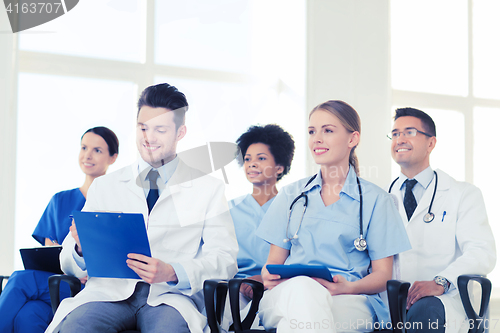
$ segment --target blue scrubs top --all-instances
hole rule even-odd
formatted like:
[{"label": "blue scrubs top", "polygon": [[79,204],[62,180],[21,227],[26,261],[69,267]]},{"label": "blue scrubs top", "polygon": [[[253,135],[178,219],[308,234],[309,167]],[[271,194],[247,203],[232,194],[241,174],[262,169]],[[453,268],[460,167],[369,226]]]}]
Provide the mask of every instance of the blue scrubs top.
[{"label": "blue scrubs top", "polygon": [[250,193],[244,196],[231,200],[229,203],[230,212],[234,223],[239,249],[237,258],[238,268],[238,272],[235,277],[238,278],[246,278],[252,276],[261,274],[261,270],[267,260],[269,252],[270,244],[255,235],[255,233],[261,222],[264,216],[274,199],[273,197],[261,207]]},{"label": "blue scrubs top", "polygon": [[72,220],[70,216],[73,211],[80,211],[83,207],[86,200],[79,188],[58,192],[52,197],[32,235],[40,244],[45,245],[45,238],[55,240],[61,245],[64,239],[68,235]]},{"label": "blue scrubs top", "polygon": [[[411,248],[402,220],[390,195],[377,186],[360,178],[363,198],[363,235],[367,242],[367,250],[360,252],[354,246],[354,240],[360,236],[359,210],[360,206],[360,197],[354,169],[351,167],[337,202],[325,207],[320,193],[322,185],[321,170],[309,185],[305,186],[310,178],[303,179],[281,189],[257,230],[257,235],[272,244],[291,251],[285,264],[321,264],[327,266],[333,275],[342,275],[349,281],[356,281],[369,274],[371,260],[376,260],[391,256]],[[366,295],[377,315],[379,322],[387,323],[389,319],[388,310],[377,293],[376,295]],[[303,192],[308,195],[308,206],[299,229],[299,225],[305,199],[300,199],[293,208],[287,233],[286,233],[289,209],[292,201]],[[298,229],[298,238],[285,243],[283,239],[292,237]]]}]

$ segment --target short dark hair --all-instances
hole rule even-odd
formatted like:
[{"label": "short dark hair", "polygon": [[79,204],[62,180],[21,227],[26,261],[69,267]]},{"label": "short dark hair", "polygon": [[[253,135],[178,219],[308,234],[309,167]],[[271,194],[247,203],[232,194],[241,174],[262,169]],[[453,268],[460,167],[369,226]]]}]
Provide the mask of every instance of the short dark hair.
[{"label": "short dark hair", "polygon": [[423,130],[428,134],[433,135],[431,136],[436,136],[436,129],[435,124],[432,118],[426,113],[418,109],[409,107],[401,108],[396,109],[396,113],[394,117],[394,121],[401,117],[408,116],[416,117],[422,121]]},{"label": "short dark hair", "polygon": [[[289,172],[294,154],[295,145],[292,136],[287,132],[283,130],[280,126],[273,124],[269,124],[264,126],[252,126],[236,140],[236,142],[241,152],[242,156],[244,156],[249,146],[256,143],[263,143],[270,147],[270,151],[274,158],[276,164],[284,167],[284,170],[282,174],[278,175],[277,179],[278,181]],[[240,158],[239,162],[241,166],[243,162]]]},{"label": "short dark hair", "polygon": [[170,85],[167,83],[162,83],[157,85],[147,87],[142,93],[138,101],[138,110],[137,119],[139,116],[139,112],[143,106],[148,106],[154,108],[165,108],[174,112],[174,122],[177,129],[185,123],[185,114],[188,109],[188,103],[185,95],[174,86]]},{"label": "short dark hair", "polygon": [[98,127],[90,128],[82,135],[81,139],[83,139],[84,135],[90,132],[100,136],[104,139],[108,146],[109,155],[112,156],[119,153],[119,141],[115,133],[107,127],[100,126]]}]

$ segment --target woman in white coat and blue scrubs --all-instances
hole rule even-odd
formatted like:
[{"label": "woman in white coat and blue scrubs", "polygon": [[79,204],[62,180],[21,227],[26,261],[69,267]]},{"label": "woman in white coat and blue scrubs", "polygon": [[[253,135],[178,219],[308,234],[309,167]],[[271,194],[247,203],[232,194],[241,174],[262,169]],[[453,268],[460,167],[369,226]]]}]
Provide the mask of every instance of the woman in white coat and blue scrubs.
[{"label": "woman in white coat and blue scrubs", "polygon": [[[356,111],[347,103],[340,101],[327,101],[314,108],[309,115],[309,147],[315,161],[321,168],[315,176],[306,178],[283,188],[273,202],[257,231],[257,235],[271,244],[266,266],[262,270],[262,276],[266,291],[259,307],[259,315],[265,328],[276,327],[278,332],[369,332],[390,322],[388,310],[378,294],[386,289],[386,282],[391,279],[393,255],[411,249],[402,221],[390,196],[379,187],[358,177],[359,169],[355,150],[360,140],[360,120]],[[282,280],[279,275],[270,274],[266,268],[267,264],[319,264],[328,267],[334,281],[300,276]]]}]

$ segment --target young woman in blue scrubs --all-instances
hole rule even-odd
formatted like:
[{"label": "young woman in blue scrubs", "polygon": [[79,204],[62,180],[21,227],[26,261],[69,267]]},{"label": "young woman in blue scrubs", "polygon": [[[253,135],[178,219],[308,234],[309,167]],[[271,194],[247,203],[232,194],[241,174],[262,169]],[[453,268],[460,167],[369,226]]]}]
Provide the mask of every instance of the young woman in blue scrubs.
[{"label": "young woman in blue scrubs", "polygon": [[[265,328],[276,327],[279,333],[290,332],[356,332],[373,331],[378,325],[389,321],[389,313],[378,294],[386,289],[386,282],[392,277],[392,256],[411,247],[400,217],[390,196],[379,187],[358,177],[359,169],[355,150],[360,140],[360,120],[356,111],[343,101],[328,101],[314,108],[309,115],[309,148],[320,169],[314,178],[310,177],[284,187],[276,197],[257,230],[257,235],[271,244],[270,251],[266,264],[319,264],[328,267],[333,277],[333,283],[323,279],[301,276],[281,280],[279,275],[272,275],[263,267],[262,277],[267,290],[260,304],[259,315]],[[360,238],[360,202],[362,198],[362,234],[367,243],[366,250],[355,248],[355,240]],[[304,214],[304,195],[296,202],[289,219],[289,206],[302,192],[307,198],[308,204]]]},{"label": "young woman in blue scrubs", "polygon": [[[268,125],[264,126],[252,126],[236,140],[243,158],[243,167],[246,178],[253,186],[252,193],[229,201],[231,215],[234,222],[239,248],[237,260],[238,264],[238,272],[236,277],[247,278],[262,281],[260,276],[261,270],[266,261],[269,250],[269,244],[254,235],[264,215],[278,192],[275,184],[289,172],[294,153],[294,142],[290,134],[277,125]],[[247,296],[250,296],[244,291]]]},{"label": "young woman in blue scrubs", "polygon": [[[262,282],[261,270],[266,261],[269,251],[270,244],[256,236],[255,232],[277,193],[276,183],[280,180],[289,172],[294,153],[295,146],[292,136],[277,125],[268,125],[264,126],[252,126],[236,140],[243,158],[242,165],[246,178],[253,186],[252,193],[229,201],[230,211],[234,224],[239,247],[237,259],[238,267],[238,272],[235,277],[252,279]],[[241,288],[241,301],[240,306],[242,310],[252,296],[252,289],[244,283]],[[226,310],[225,322],[230,322],[230,311]],[[229,324],[222,324],[227,328]]]},{"label": "young woman in blue scrubs", "polygon": [[[71,220],[70,216],[73,211],[82,209],[85,203],[87,191],[94,179],[105,174],[109,166],[114,163],[118,155],[119,142],[114,132],[105,127],[95,127],[86,131],[82,137],[79,158],[80,167],[86,176],[84,184],[79,188],[63,191],[55,194],[50,201],[33,233],[33,237],[41,244],[47,246],[61,244],[68,233],[71,225]],[[0,297],[0,332],[33,333],[44,332],[53,317],[48,286],[48,279],[53,273],[31,270],[15,271],[9,279]],[[69,288],[63,288],[61,297],[69,297]]]}]

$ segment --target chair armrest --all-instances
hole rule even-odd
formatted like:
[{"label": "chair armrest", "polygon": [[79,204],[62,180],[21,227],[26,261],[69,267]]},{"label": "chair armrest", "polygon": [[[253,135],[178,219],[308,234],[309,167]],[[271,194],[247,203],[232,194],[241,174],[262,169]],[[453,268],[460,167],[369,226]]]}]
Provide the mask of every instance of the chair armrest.
[{"label": "chair armrest", "polygon": [[[483,276],[479,275],[468,275],[460,275],[457,281],[458,283],[458,287],[463,306],[469,320],[469,323],[473,323],[473,327],[469,329],[469,333],[479,333],[484,332],[484,318],[486,315],[489,303],[491,292],[492,285],[490,280]],[[480,284],[481,288],[481,300],[479,314],[476,313],[472,306],[468,290],[468,281],[476,281]]]},{"label": "chair armrest", "polygon": [[214,279],[206,280],[205,279],[203,287],[205,305],[207,320],[209,326],[212,333],[218,333],[222,332],[220,324],[221,324],[223,315],[227,292],[228,288],[226,280]]},{"label": "chair armrest", "polygon": [[[259,303],[263,295],[264,291],[264,285],[260,282],[253,280],[249,279],[233,278],[228,283],[231,313],[233,320],[233,326],[236,333],[246,330],[250,329],[258,310]],[[248,284],[252,288],[253,292],[253,296],[251,305],[249,311],[247,315],[243,321],[241,321],[240,312],[239,300],[240,294],[240,287],[242,283]]]},{"label": "chair armrest", "polygon": [[71,297],[73,297],[80,292],[82,287],[79,279],[73,276],[59,274],[57,275],[53,275],[48,278],[49,290],[51,302],[53,313],[55,313],[61,301],[60,298],[60,289],[59,289],[61,281],[68,283],[70,287],[70,293]]},{"label": "chair armrest", "polygon": [[0,276],[0,294],[2,293],[3,289],[3,282],[4,278],[6,280],[10,277],[8,276]]},{"label": "chair armrest", "polygon": [[410,289],[410,283],[408,282],[397,280],[389,280],[387,283],[387,291],[389,304],[389,308],[391,319],[392,328],[393,332],[398,333],[405,333],[406,313],[406,303],[409,287]]}]

